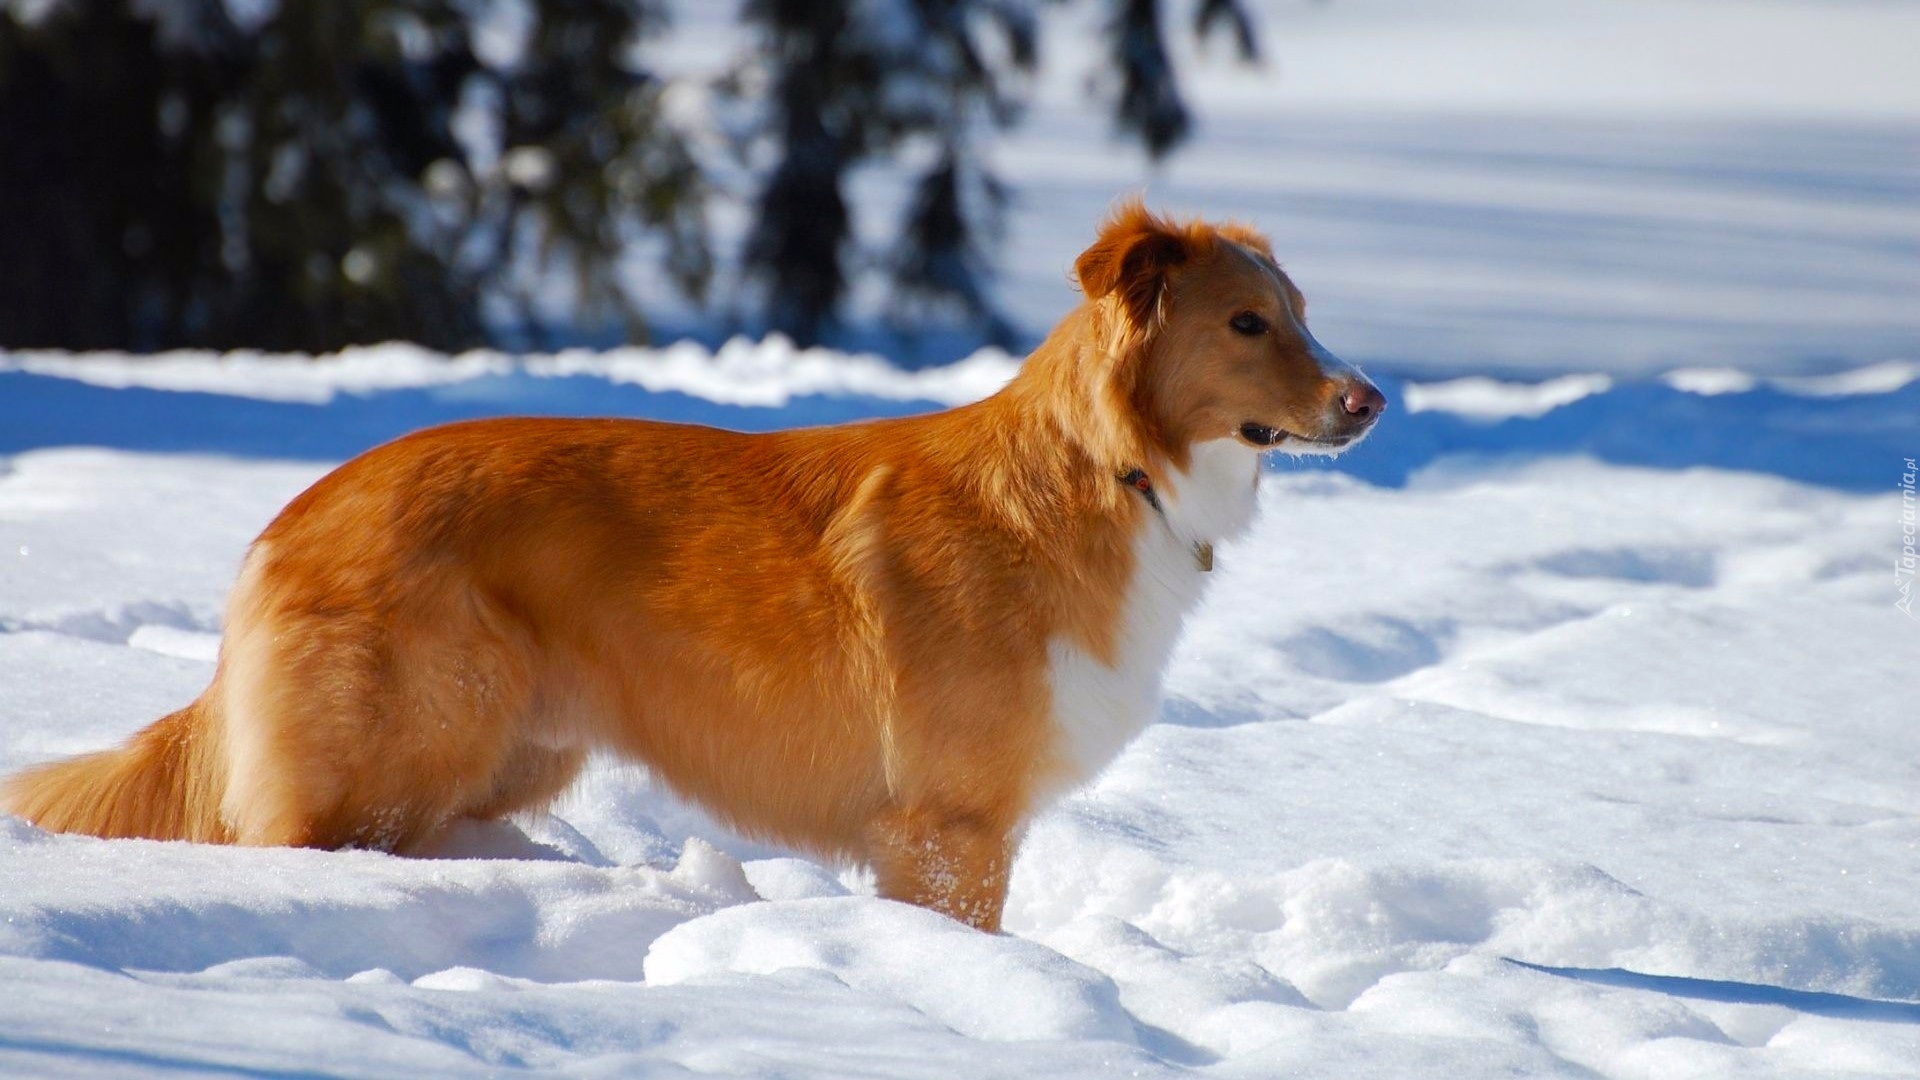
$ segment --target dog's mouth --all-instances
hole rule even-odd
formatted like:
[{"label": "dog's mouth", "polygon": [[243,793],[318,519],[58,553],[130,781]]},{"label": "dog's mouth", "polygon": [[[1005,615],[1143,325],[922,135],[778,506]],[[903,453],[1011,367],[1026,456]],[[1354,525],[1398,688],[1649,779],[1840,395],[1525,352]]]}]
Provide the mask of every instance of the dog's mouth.
[{"label": "dog's mouth", "polygon": [[1250,422],[1240,426],[1239,434],[1247,442],[1257,447],[1271,448],[1289,440],[1322,447],[1335,448],[1345,446],[1354,439],[1351,435],[1327,439],[1310,438],[1287,430]]}]

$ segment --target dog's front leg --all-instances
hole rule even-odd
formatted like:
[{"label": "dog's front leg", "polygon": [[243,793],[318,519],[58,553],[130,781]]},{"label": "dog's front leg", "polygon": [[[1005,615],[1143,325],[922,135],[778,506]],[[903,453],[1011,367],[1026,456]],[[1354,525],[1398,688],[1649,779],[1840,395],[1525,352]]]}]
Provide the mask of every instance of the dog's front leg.
[{"label": "dog's front leg", "polygon": [[871,830],[871,855],[881,896],[935,910],[984,931],[998,932],[1006,898],[1013,846],[1012,829],[981,813],[926,808],[887,811]]}]

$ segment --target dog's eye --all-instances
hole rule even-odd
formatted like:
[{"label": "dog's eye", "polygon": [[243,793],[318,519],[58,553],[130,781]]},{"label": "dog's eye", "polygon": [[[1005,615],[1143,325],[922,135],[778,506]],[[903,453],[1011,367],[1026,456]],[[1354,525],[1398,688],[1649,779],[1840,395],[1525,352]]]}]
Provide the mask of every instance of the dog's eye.
[{"label": "dog's eye", "polygon": [[1235,315],[1230,321],[1231,328],[1242,335],[1253,336],[1265,333],[1268,327],[1266,321],[1258,315],[1250,311],[1246,311]]}]

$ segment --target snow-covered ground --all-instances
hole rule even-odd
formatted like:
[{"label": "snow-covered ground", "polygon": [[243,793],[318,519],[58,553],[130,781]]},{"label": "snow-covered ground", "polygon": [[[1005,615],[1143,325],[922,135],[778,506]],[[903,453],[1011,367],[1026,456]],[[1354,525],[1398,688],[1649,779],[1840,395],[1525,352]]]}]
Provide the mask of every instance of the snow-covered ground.
[{"label": "snow-covered ground", "polygon": [[[604,762],[547,818],[460,831],[432,861],[358,852],[256,851],[51,836],[0,818],[0,1075],[1160,1076],[1920,1076],[1920,623],[1901,611],[1902,479],[1920,445],[1920,99],[1911,62],[1920,6],[1888,0],[1265,0],[1274,64],[1261,73],[1195,70],[1199,129],[1187,152],[1157,171],[1111,140],[1083,99],[1087,5],[1049,7],[1051,60],[1029,121],[995,151],[1014,195],[997,292],[1024,333],[1038,333],[1074,301],[1066,271],[1115,194],[1143,185],[1156,205],[1259,223],[1310,297],[1316,336],[1381,376],[1396,406],[1374,439],[1332,464],[1275,463],[1254,535],[1222,552],[1216,589],[1177,652],[1162,718],[1100,779],[1035,824],[1014,875],[1007,935],[992,938],[874,897],[862,877],[729,835],[630,768]],[[150,360],[0,352],[0,771],[112,743],[196,694],[210,673],[223,597],[244,545],[284,501],[345,456],[425,423],[507,412],[658,416],[757,430],[919,410],[991,393],[1015,361],[988,351],[955,368],[921,371],[775,343],[448,360],[394,345],[317,360],[180,354]],[[671,57],[683,70],[721,65],[737,39],[729,3],[682,3]],[[883,225],[901,178],[885,171],[859,179],[862,229]],[[738,234],[738,191],[718,206],[721,235]],[[886,307],[869,289],[855,303],[856,324]]]},{"label": "snow-covered ground", "polygon": [[[1778,373],[1817,373],[1920,354],[1920,75],[1920,4],[1888,0],[1251,0],[1262,14],[1267,64],[1250,70],[1229,61],[1224,40],[1198,50],[1186,30],[1189,1],[1167,0],[1167,25],[1196,119],[1191,141],[1160,167],[1110,133],[1111,85],[1089,87],[1108,3],[1044,4],[1046,66],[1028,119],[995,145],[992,159],[1012,193],[992,291],[1023,334],[1043,332],[1074,299],[1069,273],[1096,220],[1120,193],[1137,189],[1168,210],[1240,217],[1269,231],[1281,260],[1309,296],[1317,336],[1345,355],[1422,373],[1656,372],[1699,364]],[[679,30],[656,59],[675,73],[717,71],[739,45],[728,2],[676,5]],[[883,254],[905,193],[899,172],[883,168],[857,178],[852,206],[871,253]],[[716,219],[723,264],[735,247],[751,186],[723,189]],[[869,275],[850,309],[855,343],[891,306]],[[680,318],[648,262],[630,276],[667,323]],[[947,359],[966,351],[938,333],[922,344],[919,359]]]},{"label": "snow-covered ground", "polygon": [[[1762,380],[1734,373],[1395,384],[1401,407],[1377,439],[1327,469],[1276,463],[1253,536],[1221,552],[1219,583],[1177,654],[1163,716],[1106,776],[1038,821],[1021,852],[1002,938],[874,898],[861,877],[730,836],[626,767],[602,764],[549,818],[461,831],[436,861],[358,852],[260,851],[62,837],[0,819],[0,1074],[84,1076],[216,1073],[875,1076],[1358,1075],[1914,1075],[1920,1045],[1920,624],[1895,608],[1903,457],[1920,451],[1920,368],[1899,364],[1839,378]],[[109,744],[194,695],[211,673],[222,597],[243,546],[281,504],[354,446],[420,423],[511,407],[686,417],[753,428],[915,408],[991,391],[1008,367],[991,355],[958,372],[903,373],[740,344],[717,367],[756,375],[753,394],[724,392],[692,351],[444,363],[399,347],[318,362],[176,356],[147,367],[106,358],[0,355],[0,750],[2,769]]]}]

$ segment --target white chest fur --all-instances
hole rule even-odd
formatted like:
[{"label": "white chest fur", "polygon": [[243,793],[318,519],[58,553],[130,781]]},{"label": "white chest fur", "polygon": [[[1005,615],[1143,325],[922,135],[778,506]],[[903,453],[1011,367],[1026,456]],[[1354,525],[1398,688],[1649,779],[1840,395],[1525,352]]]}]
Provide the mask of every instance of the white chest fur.
[{"label": "white chest fur", "polygon": [[1182,625],[1213,575],[1198,571],[1193,545],[1229,539],[1245,531],[1253,516],[1258,476],[1258,453],[1229,439],[1197,444],[1187,473],[1153,478],[1165,515],[1153,515],[1133,540],[1134,567],[1119,609],[1114,662],[1109,665],[1066,639],[1055,639],[1049,646],[1049,675],[1055,731],[1055,768],[1042,797],[1070,790],[1097,776],[1157,714],[1164,673]]}]

